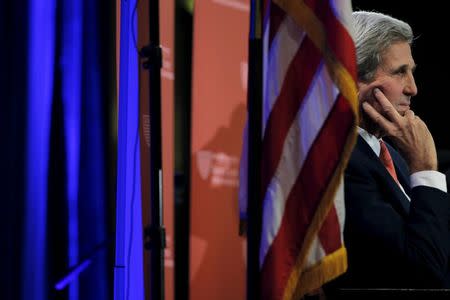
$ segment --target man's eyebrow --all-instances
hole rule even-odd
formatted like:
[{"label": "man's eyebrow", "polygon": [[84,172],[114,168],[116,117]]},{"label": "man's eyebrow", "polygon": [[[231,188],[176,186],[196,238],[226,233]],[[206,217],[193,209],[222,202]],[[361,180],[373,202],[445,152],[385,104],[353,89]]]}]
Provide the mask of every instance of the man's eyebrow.
[{"label": "man's eyebrow", "polygon": [[405,71],[409,69],[413,72],[416,70],[417,66],[416,64],[415,64],[411,66],[408,64],[403,64],[399,66],[398,66],[395,68],[391,69],[392,72]]}]

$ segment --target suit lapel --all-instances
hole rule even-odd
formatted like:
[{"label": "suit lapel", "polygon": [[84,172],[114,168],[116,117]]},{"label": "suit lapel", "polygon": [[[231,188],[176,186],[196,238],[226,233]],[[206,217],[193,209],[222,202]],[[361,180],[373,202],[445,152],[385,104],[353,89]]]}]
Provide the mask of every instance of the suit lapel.
[{"label": "suit lapel", "polygon": [[[375,153],[360,135],[358,138],[357,147],[362,152],[364,157],[370,165],[374,167],[377,172],[382,175],[381,177],[385,184],[391,191],[395,197],[391,197],[393,206],[401,209],[403,213],[408,214],[409,210],[409,201],[403,192],[386,169],[385,167]],[[399,168],[397,163],[399,158],[394,159],[393,157],[395,167],[398,171],[397,175],[400,182],[404,188],[409,194],[409,181],[405,175],[405,171]],[[393,152],[391,147],[389,147],[390,154]]]}]

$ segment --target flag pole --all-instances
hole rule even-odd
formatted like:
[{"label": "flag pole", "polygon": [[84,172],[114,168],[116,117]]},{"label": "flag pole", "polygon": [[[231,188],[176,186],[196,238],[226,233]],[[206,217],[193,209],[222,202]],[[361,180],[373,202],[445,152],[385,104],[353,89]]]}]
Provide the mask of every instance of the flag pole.
[{"label": "flag pole", "polygon": [[159,24],[159,0],[149,0],[149,44],[142,49],[140,54],[147,59],[143,64],[144,68],[149,70],[149,88],[150,128],[150,208],[151,222],[150,226],[144,229],[144,245],[146,250],[150,252],[150,263],[149,268],[150,280],[149,284],[150,288],[150,293],[145,292],[146,296],[149,295],[151,300],[164,300],[164,264],[165,230],[163,223],[162,188],[162,151],[161,147],[162,143],[161,106],[161,79],[160,75],[162,64],[162,53],[160,45]]},{"label": "flag pole", "polygon": [[248,58],[249,62],[247,99],[248,117],[248,195],[247,225],[248,227],[247,234],[247,300],[251,300],[260,299],[259,253],[261,226],[261,169],[260,165],[261,161],[262,145],[262,44],[261,35],[262,29],[261,4],[261,0],[251,0]]}]

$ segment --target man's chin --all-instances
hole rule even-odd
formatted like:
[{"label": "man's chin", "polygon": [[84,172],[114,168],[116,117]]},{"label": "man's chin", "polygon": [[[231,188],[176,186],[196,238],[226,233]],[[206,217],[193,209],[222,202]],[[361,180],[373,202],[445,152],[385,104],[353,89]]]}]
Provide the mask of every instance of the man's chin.
[{"label": "man's chin", "polygon": [[398,113],[402,116],[404,116],[407,111],[410,110],[410,106],[408,105],[398,105],[396,109]]},{"label": "man's chin", "polygon": [[397,110],[397,111],[400,115],[404,117],[406,113],[409,109],[400,109],[402,110]]}]

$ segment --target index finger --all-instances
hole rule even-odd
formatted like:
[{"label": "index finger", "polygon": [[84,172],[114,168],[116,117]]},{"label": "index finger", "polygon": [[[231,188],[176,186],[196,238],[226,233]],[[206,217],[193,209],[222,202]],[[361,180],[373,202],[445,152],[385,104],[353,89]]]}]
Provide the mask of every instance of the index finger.
[{"label": "index finger", "polygon": [[401,119],[401,115],[400,115],[392,104],[386,97],[379,88],[374,88],[373,92],[376,100],[377,100],[381,107],[382,111],[380,112],[384,117],[393,122],[397,124],[399,124],[399,123]]}]

